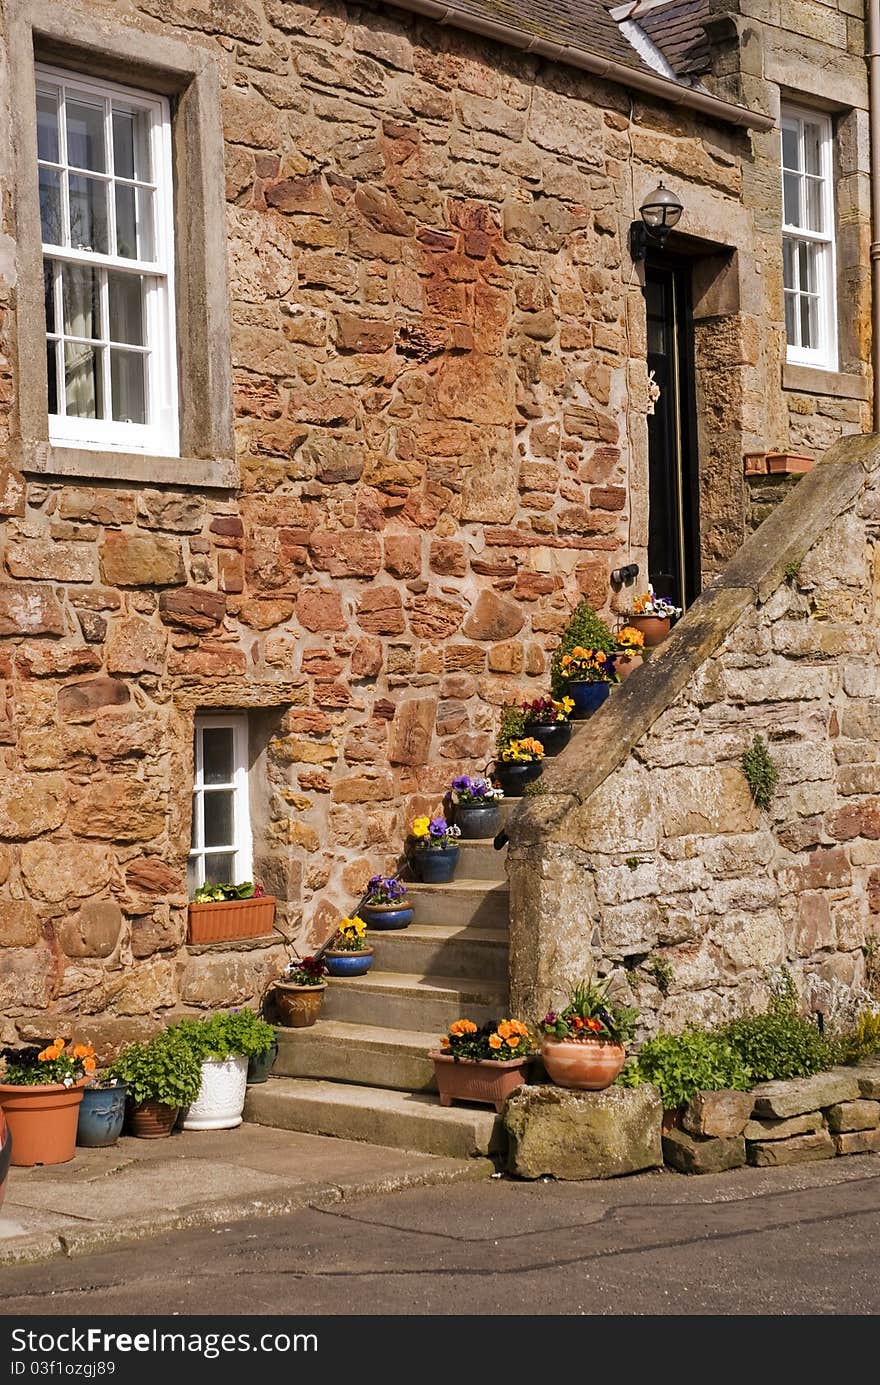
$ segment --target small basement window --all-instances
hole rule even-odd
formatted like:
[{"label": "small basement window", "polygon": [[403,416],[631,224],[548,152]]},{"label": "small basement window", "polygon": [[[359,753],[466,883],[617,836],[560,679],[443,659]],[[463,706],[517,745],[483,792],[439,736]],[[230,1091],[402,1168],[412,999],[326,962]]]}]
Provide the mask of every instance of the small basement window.
[{"label": "small basement window", "polygon": [[252,842],[249,806],[248,749],[248,724],[246,715],[197,715],[195,726],[194,764],[191,845],[188,863],[188,887],[191,895],[204,884],[237,883],[252,878]]}]

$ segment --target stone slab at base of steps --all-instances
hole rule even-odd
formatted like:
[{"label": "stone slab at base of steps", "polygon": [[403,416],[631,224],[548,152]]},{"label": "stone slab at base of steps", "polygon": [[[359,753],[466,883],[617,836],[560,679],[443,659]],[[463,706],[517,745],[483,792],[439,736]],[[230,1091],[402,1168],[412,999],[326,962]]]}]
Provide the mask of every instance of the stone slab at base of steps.
[{"label": "stone slab at base of steps", "polygon": [[490,1109],[459,1106],[442,1108],[435,1097],[334,1082],[272,1077],[266,1084],[249,1087],[243,1116],[246,1122],[307,1133],[334,1136],[372,1144],[467,1159],[501,1151],[503,1131],[500,1118]]},{"label": "stone slab at base of steps", "polygon": [[367,975],[331,981],[325,993],[322,1018],[360,1024],[443,1033],[450,1022],[461,1017],[471,1018],[478,1024],[504,1016],[507,1010],[507,982],[477,981],[469,978],[435,976],[379,971],[374,968]]},{"label": "stone slab at base of steps", "polygon": [[277,1029],[279,1052],[272,1069],[273,1077],[305,1078],[354,1083],[361,1086],[394,1089],[406,1092],[436,1091],[433,1063],[426,1054],[438,1044],[438,1034],[421,1031],[393,1029],[323,1019],[313,1026],[296,1030],[281,1028]]}]

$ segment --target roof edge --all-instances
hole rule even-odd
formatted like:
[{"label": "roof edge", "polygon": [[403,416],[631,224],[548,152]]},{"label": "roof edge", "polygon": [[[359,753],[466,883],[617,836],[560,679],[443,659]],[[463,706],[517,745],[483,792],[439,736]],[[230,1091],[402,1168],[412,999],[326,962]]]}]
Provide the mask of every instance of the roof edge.
[{"label": "roof edge", "polygon": [[494,40],[522,51],[565,64],[677,105],[693,109],[731,125],[763,132],[775,128],[774,119],[701,90],[685,86],[676,81],[605,58],[579,47],[556,44],[524,33],[500,22],[478,18],[440,0],[390,0],[393,7]]}]

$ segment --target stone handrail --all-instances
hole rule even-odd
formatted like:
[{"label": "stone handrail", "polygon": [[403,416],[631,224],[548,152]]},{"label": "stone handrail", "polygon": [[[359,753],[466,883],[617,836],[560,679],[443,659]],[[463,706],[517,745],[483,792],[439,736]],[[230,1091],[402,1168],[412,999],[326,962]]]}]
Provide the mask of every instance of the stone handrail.
[{"label": "stone handrail", "polygon": [[541,795],[523,798],[508,827],[512,852],[548,837],[566,841],[566,820],[622,763],[627,755],[693,678],[748,608],[765,603],[782,583],[789,568],[796,564],[865,486],[871,474],[880,468],[880,434],[845,436],[834,445],[747,540],[731,562],[693,604],[647,663],[623,684],[589,721],[577,728],[568,747],[544,769]]}]

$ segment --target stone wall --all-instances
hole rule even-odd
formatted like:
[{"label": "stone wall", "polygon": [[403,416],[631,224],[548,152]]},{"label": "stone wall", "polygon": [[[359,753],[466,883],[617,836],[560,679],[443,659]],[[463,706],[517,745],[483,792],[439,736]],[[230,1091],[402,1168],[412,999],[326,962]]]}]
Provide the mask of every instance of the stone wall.
[{"label": "stone wall", "polygon": [[[841,441],[755,532],[720,580],[694,604],[652,660],[620,687],[543,776],[547,794],[524,802],[512,827],[512,1006],[533,1018],[565,995],[566,983],[596,968],[613,973],[641,1010],[645,1031],[716,1022],[767,1002],[767,971],[788,965],[809,1011],[824,1010],[839,988],[860,988],[865,980],[865,949],[877,942],[880,870],[878,578],[880,519],[880,442],[874,436]],[[757,733],[765,739],[778,769],[779,785],[766,812],[754,806],[740,760]]]},{"label": "stone wall", "polygon": [[[275,1],[211,4],[83,0],[82,13],[139,33],[176,38],[219,64],[226,154],[228,259],[239,492],[95,480],[24,476],[5,463],[18,441],[15,272],[16,200],[8,148],[1,146],[5,217],[0,252],[0,446],[0,635],[0,756],[0,1004],[6,1035],[49,1032],[56,1020],[87,1013],[121,1034],[174,1008],[254,999],[285,956],[282,944],[197,951],[183,946],[193,712],[200,708],[251,709],[256,873],[279,895],[284,933],[302,940],[321,935],[376,867],[393,865],[409,813],[433,805],[453,775],[488,761],[500,703],[545,688],[548,656],[578,594],[606,606],[609,571],[625,559],[646,563],[647,483],[644,305],[625,246],[634,208],[662,174],[687,204],[685,247],[703,263],[700,333],[704,455],[712,569],[742,538],[742,447],[771,445],[760,414],[779,354],[781,299],[757,269],[779,263],[779,250],[747,171],[758,147],[747,133],[638,99],[609,84],[379,7]],[[773,383],[770,414],[780,416],[780,392]]]}]

